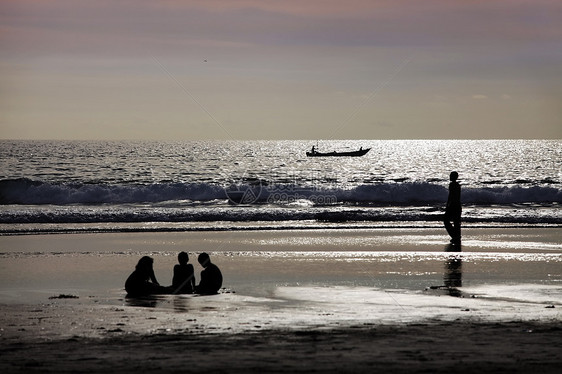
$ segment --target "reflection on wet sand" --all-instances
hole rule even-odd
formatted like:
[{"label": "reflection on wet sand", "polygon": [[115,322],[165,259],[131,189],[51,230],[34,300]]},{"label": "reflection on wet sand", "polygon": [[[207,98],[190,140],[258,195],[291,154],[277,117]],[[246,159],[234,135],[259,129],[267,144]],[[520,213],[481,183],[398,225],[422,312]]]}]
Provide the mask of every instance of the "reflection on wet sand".
[{"label": "reflection on wet sand", "polygon": [[125,296],[125,302],[127,306],[137,307],[141,307],[154,308],[162,301],[162,299],[156,296],[133,297],[131,297],[127,296],[126,298]]},{"label": "reflection on wet sand", "polygon": [[165,295],[150,295],[152,296],[136,297],[127,297],[124,299],[127,306],[149,308],[162,308],[167,309],[172,308],[174,312],[181,313],[185,313],[193,310],[190,307],[191,299],[196,296],[191,295],[187,296],[181,295],[182,296],[172,295],[171,296]]},{"label": "reflection on wet sand", "polygon": [[[459,290],[458,287],[462,287],[462,260],[460,256],[456,255],[452,255],[445,261],[444,280],[444,284],[450,296],[461,297],[463,292]],[[461,246],[457,245],[449,244],[445,249],[446,252],[461,252]]]},{"label": "reflection on wet sand", "polygon": [[[451,254],[445,262],[444,266],[443,285],[428,287],[432,290],[444,290],[448,295],[456,297],[464,297],[463,292],[458,288],[462,287],[462,258],[456,254]],[[462,252],[461,244],[450,244],[445,247],[445,252]]]}]

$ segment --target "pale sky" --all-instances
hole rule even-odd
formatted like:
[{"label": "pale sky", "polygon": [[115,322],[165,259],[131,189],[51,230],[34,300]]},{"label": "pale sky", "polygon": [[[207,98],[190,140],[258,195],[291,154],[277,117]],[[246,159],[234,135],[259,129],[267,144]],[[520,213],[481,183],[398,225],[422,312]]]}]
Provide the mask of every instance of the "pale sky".
[{"label": "pale sky", "polygon": [[153,139],[157,140],[242,139],[436,139],[562,138],[562,0],[236,0],[166,1],[144,0],[0,0],[0,139]]}]

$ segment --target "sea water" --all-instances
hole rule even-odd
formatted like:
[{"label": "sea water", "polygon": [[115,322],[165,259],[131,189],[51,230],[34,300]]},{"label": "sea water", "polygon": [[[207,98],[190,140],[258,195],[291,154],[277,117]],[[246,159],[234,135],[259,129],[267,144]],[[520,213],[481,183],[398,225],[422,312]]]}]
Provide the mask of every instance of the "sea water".
[{"label": "sea water", "polygon": [[[485,295],[511,295],[526,287],[530,307],[551,311],[543,305],[560,305],[562,198],[561,172],[562,140],[492,140],[470,141],[449,140],[340,141],[179,141],[175,142],[27,141],[0,140],[0,303],[42,302],[52,295],[65,294],[80,295],[79,302],[123,303],[123,283],[141,256],[152,255],[157,276],[161,283],[168,286],[178,251],[190,252],[198,278],[200,269],[193,255],[207,250],[223,272],[226,286],[243,299],[248,296],[271,299],[272,306],[289,300],[303,310],[309,307],[296,299],[304,291],[308,300],[331,296],[330,306],[342,304],[337,295],[359,292],[355,305],[363,302],[363,291],[371,296],[373,287],[400,311],[404,302],[387,290],[407,290],[409,296],[439,295],[452,273],[464,291]],[[458,171],[462,188],[463,218],[463,252],[449,252],[448,238],[441,221],[448,192],[449,172]],[[371,148],[364,157],[309,158],[305,154],[313,145],[320,151],[344,151]],[[342,287],[345,291],[333,293],[333,287]],[[504,303],[493,310],[504,310]],[[331,313],[339,316],[337,307]]]},{"label": "sea water", "polygon": [[[237,229],[259,225],[276,228],[321,227],[327,223],[336,223],[342,227],[358,225],[379,227],[397,225],[422,226],[439,224],[446,199],[449,173],[454,170],[459,173],[462,188],[463,222],[490,225],[562,225],[560,205],[562,201],[562,140],[393,140],[267,141],[47,141],[2,140],[0,146],[0,230],[4,233],[58,232],[62,231],[179,230]],[[319,152],[346,151],[371,148],[364,157],[307,157],[306,153],[313,145]]]}]

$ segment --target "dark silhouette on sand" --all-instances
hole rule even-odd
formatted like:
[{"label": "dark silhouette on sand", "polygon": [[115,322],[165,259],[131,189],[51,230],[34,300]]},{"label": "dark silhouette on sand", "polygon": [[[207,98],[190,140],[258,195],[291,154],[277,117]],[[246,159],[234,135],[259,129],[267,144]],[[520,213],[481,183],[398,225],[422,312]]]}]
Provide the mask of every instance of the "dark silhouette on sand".
[{"label": "dark silhouette on sand", "polygon": [[153,268],[153,258],[144,255],[138,262],[132,274],[128,278],[125,283],[125,288],[127,292],[127,296],[132,297],[147,296],[153,294],[160,294],[165,293],[169,290],[165,287],[160,286],[155,276]]},{"label": "dark silhouette on sand", "polygon": [[222,286],[223,279],[222,274],[219,268],[211,262],[209,255],[206,253],[201,253],[198,257],[198,261],[204,269],[201,273],[201,277],[199,285],[196,288],[196,293],[201,294],[208,295],[217,294],[219,290]]},{"label": "dark silhouette on sand", "polygon": [[[444,264],[443,285],[435,286],[431,286],[427,289],[436,290],[440,294],[446,294],[455,297],[464,297],[467,295],[459,288],[462,288],[462,259],[460,255],[450,255],[446,260]],[[459,253],[462,252],[461,245],[450,243],[445,248],[445,252],[455,252]]]},{"label": "dark silhouette on sand", "polygon": [[445,264],[444,282],[445,286],[450,287],[462,287],[462,258],[453,256],[448,258]]},{"label": "dark silhouette on sand", "polygon": [[189,257],[186,252],[180,252],[178,255],[178,260],[179,264],[175,265],[173,271],[172,288],[174,294],[189,294],[194,292],[195,288],[195,282],[194,269],[193,265],[188,263]]},{"label": "dark silhouette on sand", "polygon": [[[444,279],[444,284],[447,289],[450,296],[460,297],[464,296],[463,295],[462,291],[457,288],[462,287],[462,258],[458,255],[452,255],[446,260],[445,264]],[[461,252],[461,248],[459,245],[449,244],[444,251],[449,252]]]},{"label": "dark silhouette on sand", "polygon": [[460,185],[457,181],[458,177],[458,173],[454,170],[450,175],[449,193],[444,218],[444,224],[447,231],[451,238],[451,243],[457,244],[461,242],[461,215],[462,211],[461,200],[461,189]]}]

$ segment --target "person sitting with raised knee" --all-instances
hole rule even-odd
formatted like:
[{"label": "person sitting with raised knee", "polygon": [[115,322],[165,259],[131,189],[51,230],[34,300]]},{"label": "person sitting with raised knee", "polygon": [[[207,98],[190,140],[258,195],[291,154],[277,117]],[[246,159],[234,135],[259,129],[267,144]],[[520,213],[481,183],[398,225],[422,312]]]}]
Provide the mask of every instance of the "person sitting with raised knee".
[{"label": "person sitting with raised knee", "polygon": [[206,253],[201,253],[198,257],[198,261],[204,269],[201,273],[200,283],[196,288],[196,293],[209,295],[218,293],[219,290],[222,286],[223,279],[222,274],[220,270],[215,264],[211,263],[210,256]]}]

